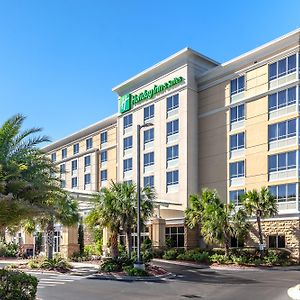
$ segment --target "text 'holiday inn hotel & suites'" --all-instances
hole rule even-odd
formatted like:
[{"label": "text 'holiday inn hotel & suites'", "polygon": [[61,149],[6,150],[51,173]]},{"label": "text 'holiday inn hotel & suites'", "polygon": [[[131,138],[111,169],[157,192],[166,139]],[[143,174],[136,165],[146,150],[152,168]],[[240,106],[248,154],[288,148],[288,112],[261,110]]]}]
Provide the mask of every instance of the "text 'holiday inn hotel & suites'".
[{"label": "text 'holiday inn hotel & suites'", "polygon": [[[113,88],[118,97],[118,113],[53,143],[43,148],[59,166],[62,185],[79,199],[82,215],[86,215],[90,208],[89,198],[95,192],[108,185],[111,180],[122,182],[137,182],[137,126],[152,122],[153,126],[143,128],[141,132],[141,186],[153,186],[157,194],[155,213],[143,235],[151,238],[155,247],[164,246],[167,238],[172,241],[172,246],[190,248],[204,245],[198,231],[188,229],[184,224],[184,210],[188,207],[189,195],[198,192],[204,187],[216,189],[224,201],[231,201],[239,206],[239,197],[247,190],[267,186],[275,196],[278,202],[279,213],[276,217],[262,221],[266,247],[285,247],[291,250],[295,258],[299,259],[300,235],[299,190],[299,63],[299,47],[300,31],[299,29],[222,64],[189,48],[184,49]],[[58,250],[69,254],[77,248],[75,237],[69,232],[70,237]],[[258,245],[255,225],[245,245]],[[237,241],[232,239],[232,246],[236,246]],[[57,236],[61,234],[58,225]]]}]

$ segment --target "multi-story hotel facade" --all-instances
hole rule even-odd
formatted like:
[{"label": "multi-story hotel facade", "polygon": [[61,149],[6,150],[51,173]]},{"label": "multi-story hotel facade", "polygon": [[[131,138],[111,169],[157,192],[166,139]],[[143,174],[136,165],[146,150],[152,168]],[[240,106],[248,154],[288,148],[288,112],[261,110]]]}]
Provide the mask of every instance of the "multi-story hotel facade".
[{"label": "multi-story hotel facade", "polygon": [[[87,128],[51,144],[43,149],[60,165],[62,185],[80,200],[83,215],[90,209],[89,198],[93,192],[97,192],[111,180],[122,182],[137,182],[137,136],[138,125],[142,126],[140,133],[140,162],[141,186],[152,185],[156,190],[155,214],[148,224],[148,233],[152,239],[154,246],[164,246],[168,237],[174,247],[188,247],[204,246],[198,230],[189,230],[184,224],[184,211],[189,205],[189,196],[205,187],[217,190],[223,200],[239,205],[239,196],[248,190],[268,187],[277,199],[279,212],[277,216],[263,221],[264,241],[267,247],[288,248],[299,261],[300,250],[299,171],[299,113],[300,31],[299,29],[222,64],[191,49],[186,48],[113,88],[118,97],[118,113]],[[246,245],[258,245],[257,229],[254,221],[252,230]],[[103,132],[107,132],[107,141],[103,147]],[[78,152],[74,152],[75,145],[79,145]],[[86,165],[86,160],[90,160],[90,165]]]}]

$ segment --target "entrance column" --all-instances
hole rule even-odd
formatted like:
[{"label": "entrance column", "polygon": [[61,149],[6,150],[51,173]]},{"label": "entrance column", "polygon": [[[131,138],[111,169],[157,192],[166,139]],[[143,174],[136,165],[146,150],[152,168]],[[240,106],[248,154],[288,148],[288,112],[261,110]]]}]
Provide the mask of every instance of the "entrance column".
[{"label": "entrance column", "polygon": [[165,231],[166,223],[165,219],[159,218],[154,218],[152,221],[152,244],[154,248],[162,248],[166,246],[165,241]]}]

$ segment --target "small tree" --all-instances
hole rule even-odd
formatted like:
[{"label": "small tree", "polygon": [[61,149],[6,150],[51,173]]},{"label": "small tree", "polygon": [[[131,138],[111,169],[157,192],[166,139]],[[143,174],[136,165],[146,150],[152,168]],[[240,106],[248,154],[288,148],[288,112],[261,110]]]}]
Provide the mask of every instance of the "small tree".
[{"label": "small tree", "polygon": [[[261,224],[261,219],[274,216],[278,213],[277,203],[275,198],[266,187],[262,187],[259,192],[254,189],[251,191],[246,192],[242,198],[242,203],[245,209],[246,213],[250,216],[255,216],[257,221],[258,229],[259,240],[261,246],[263,244],[263,234]],[[264,250],[260,245],[260,252],[262,258],[264,255]]]}]

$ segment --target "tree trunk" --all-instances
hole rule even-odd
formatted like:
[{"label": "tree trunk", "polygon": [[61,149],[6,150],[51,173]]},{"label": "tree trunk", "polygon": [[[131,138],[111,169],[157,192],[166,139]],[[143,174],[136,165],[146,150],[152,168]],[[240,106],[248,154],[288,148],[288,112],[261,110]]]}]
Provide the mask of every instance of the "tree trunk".
[{"label": "tree trunk", "polygon": [[131,240],[131,229],[128,229],[126,232],[126,247],[128,255],[128,258],[131,258],[132,249]]},{"label": "tree trunk", "polygon": [[[263,245],[263,238],[261,226],[261,212],[259,211],[257,211],[257,219],[258,229],[259,239],[260,245],[262,245]],[[263,258],[264,256],[264,250],[265,249],[261,248],[262,246],[260,246],[260,257]]]},{"label": "tree trunk", "polygon": [[53,259],[54,241],[54,219],[50,220],[48,224],[46,229],[47,243],[47,253],[48,259]]},{"label": "tree trunk", "polygon": [[5,243],[6,241],[5,232],[6,228],[4,227],[0,227],[0,242]]},{"label": "tree trunk", "polygon": [[118,245],[118,234],[113,232],[112,231],[110,239],[111,249],[111,256],[114,260],[115,259],[119,256]]}]

